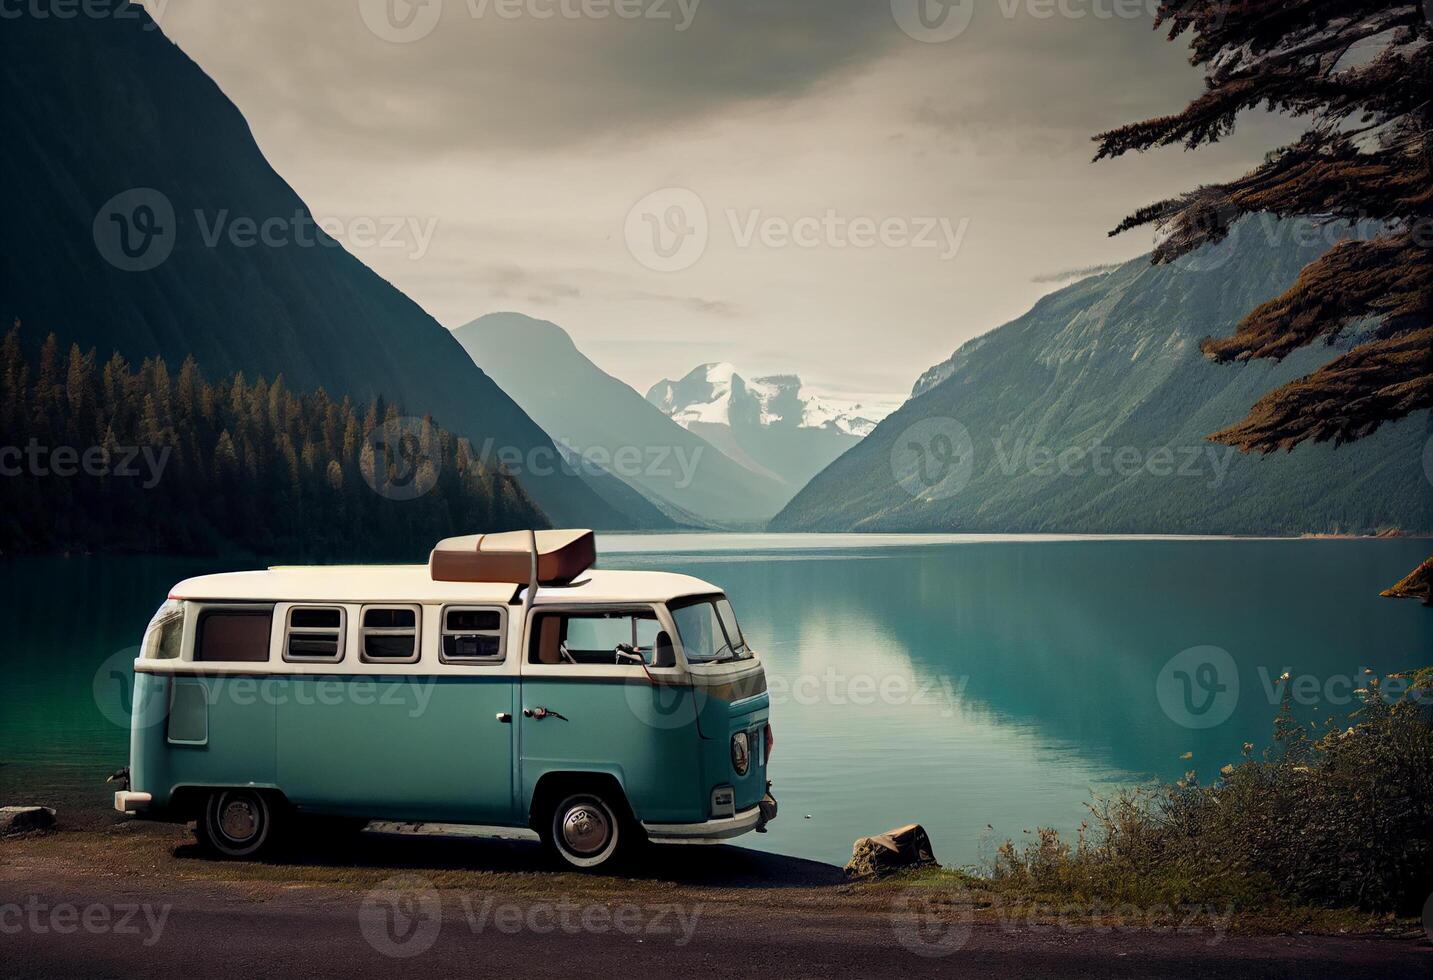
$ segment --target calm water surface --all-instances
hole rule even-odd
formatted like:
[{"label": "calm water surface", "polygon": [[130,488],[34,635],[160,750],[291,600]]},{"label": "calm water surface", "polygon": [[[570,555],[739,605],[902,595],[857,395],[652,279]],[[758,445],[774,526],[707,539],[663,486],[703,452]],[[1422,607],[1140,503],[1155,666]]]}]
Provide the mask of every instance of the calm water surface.
[{"label": "calm water surface", "polygon": [[[771,772],[783,813],[767,835],[745,837],[742,844],[831,862],[845,861],[854,838],[916,820],[926,825],[945,864],[977,863],[1001,840],[1037,826],[1075,827],[1093,793],[1195,770],[1208,779],[1248,741],[1266,744],[1283,671],[1293,672],[1301,712],[1311,718],[1346,714],[1365,667],[1380,674],[1433,663],[1433,612],[1377,595],[1428,555],[1427,541],[1096,540],[750,535],[687,536],[606,536],[600,546],[605,567],[668,569],[703,577],[727,589],[771,679],[776,745]],[[233,562],[107,558],[18,560],[0,564],[11,638],[0,653],[0,801],[53,801],[100,816],[107,800],[102,778],[126,762],[126,732],[96,705],[96,678],[108,704],[106,660],[135,643],[171,584],[189,575],[235,567]],[[1205,651],[1166,664],[1194,647],[1225,651],[1228,667],[1199,673],[1219,656]]]}]

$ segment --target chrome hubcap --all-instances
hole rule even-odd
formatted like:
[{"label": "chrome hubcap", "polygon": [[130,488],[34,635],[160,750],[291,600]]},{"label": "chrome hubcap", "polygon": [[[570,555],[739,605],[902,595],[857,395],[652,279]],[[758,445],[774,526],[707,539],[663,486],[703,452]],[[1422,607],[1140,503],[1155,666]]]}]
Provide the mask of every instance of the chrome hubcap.
[{"label": "chrome hubcap", "polygon": [[589,854],[601,850],[606,844],[610,835],[610,825],[606,816],[596,807],[584,803],[570,808],[563,817],[561,824],[563,841],[568,848],[578,853]]},{"label": "chrome hubcap", "polygon": [[251,838],[257,833],[259,825],[259,817],[253,805],[247,800],[232,800],[223,807],[220,817],[220,828],[226,837],[236,841],[245,841]]}]

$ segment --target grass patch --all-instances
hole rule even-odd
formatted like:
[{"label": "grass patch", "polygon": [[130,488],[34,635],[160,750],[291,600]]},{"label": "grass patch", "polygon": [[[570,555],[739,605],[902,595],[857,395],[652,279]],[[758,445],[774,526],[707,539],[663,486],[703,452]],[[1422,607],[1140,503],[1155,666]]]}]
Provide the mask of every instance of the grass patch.
[{"label": "grass patch", "polygon": [[1433,668],[1396,677],[1401,692],[1392,697],[1373,676],[1359,693],[1360,707],[1342,724],[1309,729],[1295,721],[1288,689],[1274,727],[1274,745],[1259,759],[1246,744],[1243,760],[1225,767],[1213,785],[1201,785],[1193,773],[1173,785],[1125,791],[1090,804],[1090,818],[1071,840],[1051,829],[1039,829],[1021,846],[1007,839],[990,863],[974,872],[927,871],[901,877],[901,887],[927,887],[959,894],[977,915],[1121,921],[1138,917],[1152,927],[1183,919],[1228,919],[1229,931],[1390,932],[1413,935],[1423,932],[1418,919],[1433,890]]}]

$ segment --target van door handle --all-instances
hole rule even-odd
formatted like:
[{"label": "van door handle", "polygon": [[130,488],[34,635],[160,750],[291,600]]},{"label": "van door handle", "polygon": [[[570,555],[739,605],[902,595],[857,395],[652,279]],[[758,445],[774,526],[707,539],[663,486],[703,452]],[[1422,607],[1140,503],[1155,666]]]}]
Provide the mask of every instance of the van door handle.
[{"label": "van door handle", "polygon": [[501,723],[508,724],[512,722],[512,714],[505,712],[499,712],[496,716],[496,720]]},{"label": "van door handle", "polygon": [[569,720],[559,712],[540,706],[535,708],[524,708],[523,712],[524,716],[536,720],[541,720],[548,717],[553,717],[565,721]]}]

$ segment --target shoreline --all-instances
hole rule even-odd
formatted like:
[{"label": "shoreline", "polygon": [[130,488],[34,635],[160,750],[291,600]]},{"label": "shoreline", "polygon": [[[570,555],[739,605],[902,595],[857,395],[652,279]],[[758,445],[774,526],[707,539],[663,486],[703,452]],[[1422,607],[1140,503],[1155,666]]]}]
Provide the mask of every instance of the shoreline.
[{"label": "shoreline", "polygon": [[344,845],[331,840],[279,863],[215,862],[200,857],[187,828],[125,821],[103,832],[64,830],[0,840],[0,922],[8,970],[23,976],[140,975],[153,978],[252,977],[255,955],[281,949],[287,974],[353,977],[378,967],[388,976],[463,975],[482,962],[484,973],[569,977],[579,962],[585,971],[628,977],[695,975],[718,964],[739,974],[859,980],[894,970],[914,977],[1152,977],[1210,972],[1234,980],[1272,976],[1425,977],[1433,967],[1433,945],[1414,922],[1293,914],[1253,916],[1197,907],[1139,909],[1050,903],[990,902],[957,873],[922,871],[869,882],[847,882],[835,866],[768,855],[735,847],[654,849],[641,863],[607,875],[551,870],[536,844],[382,837]]}]

